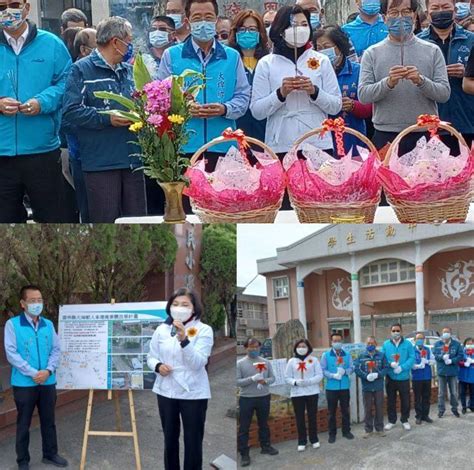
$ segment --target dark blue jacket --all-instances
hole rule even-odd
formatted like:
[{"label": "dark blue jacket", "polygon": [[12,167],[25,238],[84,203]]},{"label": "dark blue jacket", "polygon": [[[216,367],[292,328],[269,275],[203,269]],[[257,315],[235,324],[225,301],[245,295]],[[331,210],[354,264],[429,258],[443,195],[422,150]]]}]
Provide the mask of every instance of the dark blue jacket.
[{"label": "dark blue jacket", "polygon": [[[251,113],[249,108],[244,115],[236,121],[238,128],[244,131],[245,135],[255,138],[263,142],[265,142],[266,119],[260,120],[255,119]],[[250,86],[252,86],[255,72],[255,70],[248,69],[244,66],[247,78]],[[259,152],[262,149],[258,149]]]},{"label": "dark blue jacket", "polygon": [[[451,95],[449,99],[446,103],[438,103],[439,115],[442,120],[449,122],[461,133],[474,134],[474,95],[466,94],[462,89],[462,78],[456,78],[450,77]],[[474,34],[461,27],[456,25],[454,35],[450,40],[450,44],[448,50],[448,57],[445,58],[447,64],[462,64],[467,65],[468,60],[471,50],[474,45]],[[432,38],[431,26],[418,34],[418,37],[433,43],[437,43]]]},{"label": "dark blue jacket", "polygon": [[140,167],[139,158],[130,156],[139,152],[139,148],[131,143],[135,138],[134,134],[125,127],[112,127],[109,115],[101,114],[100,110],[111,109],[124,109],[115,102],[100,99],[94,96],[95,91],[109,91],[130,98],[134,88],[132,69],[129,64],[121,63],[114,70],[106,63],[96,49],[89,56],[74,63],[67,81],[63,107],[63,119],[74,128],[74,133],[78,139],[80,156],[83,170],[87,172],[134,168]]},{"label": "dark blue jacket", "polygon": [[[467,354],[467,348],[464,352],[464,356],[463,360],[459,363],[460,367],[459,371],[459,375],[458,377],[460,382],[470,383],[472,387],[473,385],[474,387],[474,363],[471,363],[469,367],[465,367],[465,362],[468,357]],[[473,361],[474,359],[474,354],[471,354],[470,357]]]},{"label": "dark blue jacket", "polygon": [[[431,380],[432,378],[432,370],[430,364],[425,364],[425,368],[419,368],[415,369],[415,365],[420,365],[422,361],[423,357],[422,358],[421,350],[415,345],[415,363],[412,369],[412,381]],[[424,358],[428,361],[433,361],[434,359],[433,354],[428,347],[424,346],[422,347],[425,352],[425,356]]]},{"label": "dark blue jacket", "polygon": [[[367,351],[360,354],[354,364],[356,375],[361,379],[363,392],[371,392],[383,390],[384,384],[384,378],[390,370],[390,367],[383,352],[376,350],[372,355]],[[367,364],[370,360],[375,362],[375,367],[373,367],[372,372],[378,373],[378,378],[371,382],[367,380],[367,376],[370,372]]]},{"label": "dark blue jacket", "polygon": [[[439,376],[457,376],[459,371],[459,362],[464,359],[464,354],[463,347],[460,342],[453,339],[450,340],[448,353],[444,351],[444,341],[441,340],[435,343],[433,350],[434,355],[437,362],[437,372]],[[444,354],[449,354],[449,358],[450,358],[452,362],[450,365],[446,365],[443,359]]]}]

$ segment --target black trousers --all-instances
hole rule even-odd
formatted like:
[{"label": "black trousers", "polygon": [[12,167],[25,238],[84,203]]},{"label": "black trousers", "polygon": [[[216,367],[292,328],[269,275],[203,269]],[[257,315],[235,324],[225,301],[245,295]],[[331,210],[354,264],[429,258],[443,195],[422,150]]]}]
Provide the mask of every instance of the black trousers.
[{"label": "black trousers", "polygon": [[415,406],[415,415],[416,419],[424,419],[429,417],[430,406],[431,390],[431,380],[412,380],[412,387],[414,392]]},{"label": "black trousers", "polygon": [[259,440],[262,447],[270,445],[270,430],[268,424],[268,420],[270,408],[271,395],[260,397],[240,397],[239,402],[239,407],[240,411],[239,418],[238,445],[238,451],[242,454],[248,453],[249,449],[248,443],[249,437],[249,430],[254,412],[255,411],[257,418],[259,436]]},{"label": "black trousers", "polygon": [[43,457],[49,458],[55,456],[58,452],[57,438],[55,422],[56,389],[55,385],[42,385],[30,387],[13,387],[13,394],[17,410],[16,449],[18,464],[25,463],[29,463],[30,459],[29,449],[29,430],[34,410],[37,406],[40,422]]},{"label": "black trousers", "polygon": [[319,441],[317,433],[317,414],[319,394],[315,394],[309,396],[293,397],[292,402],[295,414],[298,434],[298,445],[307,445],[307,435],[305,409],[307,412],[308,426],[310,443],[313,444]]},{"label": "black trousers", "polygon": [[0,156],[0,223],[25,223],[27,219],[27,212],[23,203],[25,195],[28,195],[34,220],[39,223],[59,223],[64,221],[63,207],[66,203],[65,181],[63,176],[60,155],[60,148],[56,150],[41,154],[24,155],[13,157]]},{"label": "black trousers", "polygon": [[146,201],[144,177],[142,171],[133,171],[130,169],[121,169],[92,172],[83,172],[86,186],[90,223],[113,223],[117,218],[122,217],[133,216],[137,217],[146,215]]},{"label": "black trousers", "polygon": [[342,418],[342,435],[346,434],[350,432],[350,411],[349,407],[350,401],[350,390],[326,390],[326,394],[329,416],[329,436],[336,436],[337,432],[336,413],[338,402],[340,406]]},{"label": "black trousers", "polygon": [[470,383],[459,381],[459,391],[461,404],[463,409],[471,408],[469,409],[474,412],[474,383]]},{"label": "black trousers", "polygon": [[401,404],[401,422],[403,423],[407,422],[410,414],[410,380],[399,381],[393,380],[387,375],[386,382],[387,404],[387,414],[389,423],[395,424],[397,420],[396,401],[398,392]]},{"label": "black trousers", "polygon": [[203,454],[202,450],[208,399],[189,400],[177,399],[171,399],[157,394],[159,412],[165,441],[164,462],[164,466],[165,470],[180,470],[179,448],[180,424],[180,417],[182,421],[184,434],[184,470],[202,470]]}]

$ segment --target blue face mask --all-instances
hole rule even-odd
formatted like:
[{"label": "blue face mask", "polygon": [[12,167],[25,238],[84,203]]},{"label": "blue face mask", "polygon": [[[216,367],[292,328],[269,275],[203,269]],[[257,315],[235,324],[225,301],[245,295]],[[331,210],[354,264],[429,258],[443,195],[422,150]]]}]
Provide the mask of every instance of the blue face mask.
[{"label": "blue face mask", "polygon": [[258,350],[252,350],[248,351],[248,356],[251,358],[257,358],[259,355],[260,351]]},{"label": "blue face mask", "polygon": [[216,23],[211,21],[200,21],[191,23],[191,33],[194,39],[204,42],[209,42],[215,37],[216,33]]},{"label": "blue face mask", "polygon": [[320,14],[315,12],[314,12],[310,14],[310,23],[313,30],[313,31],[320,28],[321,24],[320,19]]},{"label": "blue face mask", "polygon": [[333,65],[334,65],[337,60],[338,56],[336,55],[335,48],[333,47],[321,50],[318,51],[318,52],[327,56],[330,60]]},{"label": "blue face mask", "polygon": [[410,15],[410,17],[404,17],[392,18],[388,19],[387,25],[389,32],[389,34],[397,38],[405,37],[413,32],[413,19]]},{"label": "blue face mask", "polygon": [[332,342],[332,347],[336,350],[341,350],[342,348],[342,343],[338,342],[334,342],[333,344]]},{"label": "blue face mask", "polygon": [[35,317],[39,316],[42,313],[43,309],[43,303],[31,303],[33,304],[28,304],[28,306],[27,310],[30,315]]},{"label": "blue face mask", "polygon": [[133,50],[133,45],[131,42],[127,44],[125,41],[119,39],[119,41],[127,46],[126,52],[124,53],[122,58],[122,62],[128,62],[133,56],[134,48]]},{"label": "blue face mask", "polygon": [[421,347],[422,345],[423,347],[424,341],[423,339],[419,339],[417,340],[416,341],[416,345]]},{"label": "blue face mask", "polygon": [[158,48],[162,48],[169,44],[170,42],[169,37],[169,33],[166,31],[161,31],[157,30],[155,31],[151,31],[149,34],[149,38],[150,44],[154,47]]},{"label": "blue face mask", "polygon": [[470,8],[470,4],[468,3],[464,3],[458,2],[454,5],[456,5],[456,13],[455,15],[456,19],[461,20],[467,18],[471,13]]},{"label": "blue face mask", "polygon": [[243,49],[254,49],[258,44],[260,40],[260,35],[258,31],[249,31],[243,32],[237,32],[236,36],[237,44]]},{"label": "blue face mask", "polygon": [[363,0],[360,9],[362,12],[369,16],[374,16],[380,13],[381,5],[380,6],[380,1],[374,0]]},{"label": "blue face mask", "polygon": [[376,346],[374,345],[367,345],[367,351],[370,352],[374,352],[376,348]]},{"label": "blue face mask", "polygon": [[176,30],[177,29],[180,29],[183,25],[182,19],[182,15],[180,14],[170,14],[166,16],[168,17],[174,21]]}]

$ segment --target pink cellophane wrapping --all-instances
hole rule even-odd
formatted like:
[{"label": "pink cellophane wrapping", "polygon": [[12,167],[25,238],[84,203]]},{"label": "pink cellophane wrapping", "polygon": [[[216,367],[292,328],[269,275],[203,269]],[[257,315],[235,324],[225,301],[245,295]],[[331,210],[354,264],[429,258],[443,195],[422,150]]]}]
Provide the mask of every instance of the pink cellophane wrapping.
[{"label": "pink cellophane wrapping", "polygon": [[295,200],[305,203],[318,202],[322,203],[333,202],[344,203],[361,202],[375,199],[380,193],[381,185],[376,176],[377,169],[379,162],[376,155],[363,148],[359,148],[362,161],[352,159],[352,150],[338,161],[324,151],[306,143],[303,147],[303,154],[306,160],[297,158],[297,149],[293,148],[284,158],[284,167],[287,172],[288,188]]},{"label": "pink cellophane wrapping", "polygon": [[266,153],[252,151],[258,162],[255,166],[251,166],[246,159],[235,147],[231,147],[225,156],[219,158],[214,172],[210,173],[206,172],[204,160],[199,160],[197,164],[187,170],[186,175],[190,182],[189,187],[185,189],[184,193],[191,198],[201,207],[206,209],[220,212],[231,213],[260,209],[277,203],[283,195],[286,185],[286,178],[281,163]]},{"label": "pink cellophane wrapping", "polygon": [[393,150],[394,155],[390,160],[389,167],[379,167],[378,176],[389,195],[398,199],[416,202],[421,201],[431,202],[451,197],[462,195],[468,190],[470,181],[474,173],[474,151],[470,153],[468,148],[461,144],[459,157],[450,155],[450,149],[437,138],[432,138],[427,142],[423,135],[418,141],[414,150],[398,158],[394,157],[398,154],[398,147]]}]

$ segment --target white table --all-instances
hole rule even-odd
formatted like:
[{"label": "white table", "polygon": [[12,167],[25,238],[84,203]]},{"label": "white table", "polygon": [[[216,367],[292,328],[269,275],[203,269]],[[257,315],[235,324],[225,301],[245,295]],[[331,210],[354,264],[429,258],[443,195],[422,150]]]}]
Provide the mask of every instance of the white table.
[{"label": "white table", "polygon": [[[377,209],[374,223],[387,224],[399,223],[393,210],[392,207],[383,206]],[[116,220],[116,223],[123,224],[158,224],[163,222],[163,216],[146,216],[142,217],[125,217]],[[293,210],[280,210],[276,218],[275,224],[285,223],[289,224],[292,223],[294,224],[299,223],[296,214]],[[466,222],[469,223],[474,223],[474,203],[471,203],[470,208]],[[199,219],[195,214],[186,216],[186,221],[190,223],[200,223]]]}]

